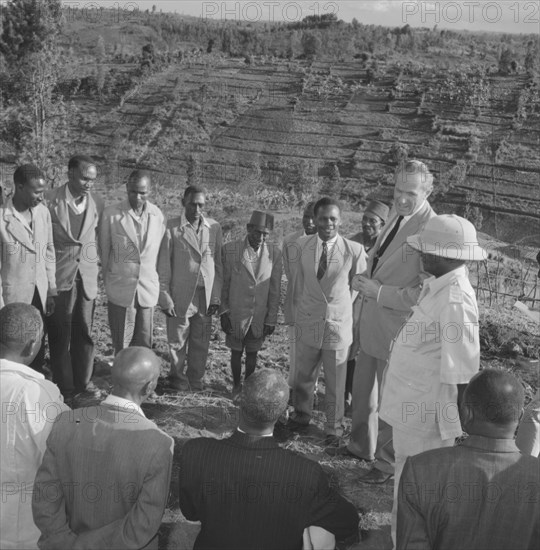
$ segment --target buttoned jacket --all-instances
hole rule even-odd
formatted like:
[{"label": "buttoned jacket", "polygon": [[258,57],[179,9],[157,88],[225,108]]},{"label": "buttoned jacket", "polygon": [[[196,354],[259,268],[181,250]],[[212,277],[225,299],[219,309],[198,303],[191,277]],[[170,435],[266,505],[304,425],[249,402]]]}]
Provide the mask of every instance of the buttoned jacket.
[{"label": "buttoned jacket", "polygon": [[366,268],[366,255],[362,245],[339,236],[328,255],[327,270],[319,282],[317,278],[315,263],[318,235],[299,238],[300,259],[296,278],[294,305],[297,311],[296,317],[297,339],[309,346],[327,350],[348,348],[352,342],[353,311],[352,305],[357,293],[351,289],[351,282],[354,275],[364,272]]},{"label": "buttoned jacket", "polygon": [[46,203],[49,210],[52,222],[54,245],[56,253],[56,279],[58,291],[66,291],[72,288],[78,271],[81,275],[84,291],[88,299],[93,299],[97,296],[98,284],[99,258],[97,242],[98,238],[98,226],[104,206],[103,201],[98,196],[88,193],[86,210],[79,237],[75,237],[71,232],[69,212],[69,207],[66,197],[66,190],[67,184],[50,190],[45,194]]},{"label": "buttoned jacket", "polygon": [[28,304],[32,302],[36,287],[42,304],[45,309],[47,297],[57,295],[57,290],[55,271],[55,254],[52,229],[51,218],[45,205],[39,204],[32,209],[33,223],[33,232],[17,216],[11,198],[0,209],[0,279],[2,292],[0,294],[0,306],[14,302],[23,302]]},{"label": "buttoned jacket", "polygon": [[138,303],[142,307],[153,307],[157,304],[159,295],[159,280],[157,270],[157,260],[162,238],[165,231],[165,223],[163,214],[158,207],[148,202],[146,204],[147,223],[146,230],[140,243],[132,208],[126,199],[117,205],[107,207],[104,211],[99,231],[99,240],[104,282],[108,300],[114,304],[124,307],[130,306],[136,294]]},{"label": "buttoned jacket", "polygon": [[262,336],[264,324],[276,326],[280,296],[282,269],[282,255],[279,247],[273,244],[265,243],[261,245],[260,258],[257,265],[250,261],[247,253],[248,241],[244,239],[226,243],[223,248],[223,257],[224,275],[221,305],[221,312],[229,311],[235,337],[242,340],[251,326],[255,337]]},{"label": "buttoned jacket", "polygon": [[185,317],[196,291],[198,284],[204,283],[206,302],[207,306],[221,304],[221,294],[223,275],[221,254],[222,244],[222,233],[220,225],[214,220],[210,218],[203,218],[202,224],[201,247],[195,234],[184,215],[168,220],[162,242],[158,262],[158,269],[160,285],[159,306],[164,309],[174,307],[178,317]]}]

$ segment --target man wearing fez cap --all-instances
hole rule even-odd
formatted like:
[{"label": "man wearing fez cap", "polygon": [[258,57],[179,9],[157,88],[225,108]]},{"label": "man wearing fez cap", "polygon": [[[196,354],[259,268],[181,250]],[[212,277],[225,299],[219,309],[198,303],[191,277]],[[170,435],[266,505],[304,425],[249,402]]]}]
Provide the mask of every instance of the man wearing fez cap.
[{"label": "man wearing fez cap", "polygon": [[458,407],[464,387],[480,368],[480,350],[477,303],[475,293],[468,279],[466,261],[483,261],[488,255],[478,244],[475,227],[468,221],[455,215],[440,215],[429,219],[421,233],[407,237],[408,244],[420,253],[423,270],[432,276],[424,280],[417,304],[412,309],[412,314],[401,329],[393,343],[383,378],[379,417],[391,426],[395,453],[395,475],[392,535],[395,544],[395,533],[399,480],[406,458],[427,450],[452,446],[456,437],[462,434]]},{"label": "man wearing fez cap", "polygon": [[275,223],[272,214],[260,211],[254,211],[247,226],[247,238],[227,243],[223,248],[223,284],[221,302],[221,326],[226,335],[226,344],[231,350],[231,364],[233,379],[233,398],[239,394],[241,387],[241,359],[245,349],[246,361],[245,378],[249,377],[255,370],[258,352],[261,348],[264,338],[274,332],[277,320],[282,270],[282,256],[279,247],[265,242]]},{"label": "man wearing fez cap", "polygon": [[288,381],[291,391],[294,386],[296,343],[295,310],[293,302],[295,279],[300,257],[298,240],[303,237],[315,234],[317,231],[314,221],[314,209],[315,201],[311,201],[306,206],[303,213],[302,222],[302,229],[289,234],[284,237],[282,248],[284,269],[287,280],[287,289],[284,304],[284,311],[285,323],[288,327],[289,353],[289,374]]}]

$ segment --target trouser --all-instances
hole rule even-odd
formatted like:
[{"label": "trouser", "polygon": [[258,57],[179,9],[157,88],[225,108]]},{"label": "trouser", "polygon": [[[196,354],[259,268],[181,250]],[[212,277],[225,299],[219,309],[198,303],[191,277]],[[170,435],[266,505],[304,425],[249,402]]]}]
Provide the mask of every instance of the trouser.
[{"label": "trouser", "polygon": [[394,453],[392,443],[392,431],[389,425],[378,418],[378,408],[381,383],[386,361],[371,356],[360,350],[357,357],[353,380],[352,403],[352,420],[351,437],[348,448],[352,453],[367,460],[377,459],[376,467],[386,473],[393,473],[394,467]]},{"label": "trouser", "polygon": [[419,434],[393,429],[393,440],[395,452],[394,496],[393,500],[392,515],[391,534],[394,548],[396,548],[396,537],[397,525],[399,485],[400,479],[407,457],[416,455],[422,452],[434,449],[453,446],[455,438],[443,440],[439,435]]},{"label": "trouser", "polygon": [[295,420],[308,424],[312,414],[314,394],[314,390],[320,369],[321,361],[324,369],[325,383],[325,404],[326,414],[325,433],[333,435],[342,435],[343,430],[344,402],[343,396],[345,388],[346,370],[346,364],[348,356],[348,348],[333,350],[325,350],[309,346],[298,340],[296,347],[296,364],[295,387],[293,393],[293,402],[295,410]]},{"label": "trouser", "polygon": [[141,307],[135,295],[133,302],[127,307],[120,306],[108,301],[108,316],[114,350],[116,354],[126,347],[133,346],[142,346],[152,349],[153,323],[153,317],[154,307]]},{"label": "trouser", "polygon": [[295,325],[288,325],[287,330],[289,345],[289,363],[288,384],[290,389],[294,389],[294,382],[296,367],[296,329]]},{"label": "trouser", "polygon": [[46,318],[47,323],[52,373],[54,382],[58,385],[62,394],[68,397],[85,390],[92,376],[93,371],[94,347],[91,335],[95,301],[87,298],[84,292],[82,280],[79,273],[71,289],[59,292],[55,302],[55,309],[53,314]]},{"label": "trouser", "polygon": [[43,320],[44,325],[44,329],[40,348],[34,359],[32,361],[29,366],[34,370],[42,374],[43,374],[43,368],[45,361],[45,338],[46,330],[44,308],[36,285],[34,294],[31,305],[37,308],[40,313]]},{"label": "trouser", "polygon": [[[204,288],[198,288],[192,302],[185,317],[167,318],[167,330],[171,363],[170,377],[177,380],[188,389],[188,385],[193,389],[202,389],[202,379],[204,375],[212,330],[212,317],[206,314],[207,308]],[[187,362],[187,370],[185,367]]]}]

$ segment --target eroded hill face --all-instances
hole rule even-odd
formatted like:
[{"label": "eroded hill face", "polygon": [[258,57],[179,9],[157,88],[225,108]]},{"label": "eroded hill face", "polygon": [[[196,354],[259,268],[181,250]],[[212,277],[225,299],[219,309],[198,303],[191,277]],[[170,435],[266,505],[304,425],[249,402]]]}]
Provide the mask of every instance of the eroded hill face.
[{"label": "eroded hill face", "polygon": [[[311,59],[292,54],[289,60],[267,55],[231,57],[219,50],[226,43],[215,44],[209,54],[195,42],[173,42],[157,31],[156,20],[149,17],[129,22],[68,20],[65,40],[81,59],[79,76],[83,81],[71,98],[82,114],[72,128],[71,149],[93,155],[100,161],[106,189],[114,189],[136,164],[154,170],[167,207],[177,203],[176,191],[194,178],[212,188],[258,186],[308,194],[310,189],[339,195],[359,208],[368,196],[391,199],[393,169],[406,156],[423,159],[436,174],[433,201],[438,212],[452,211],[467,216],[482,230],[496,238],[529,246],[540,244],[540,117],[538,77],[518,67],[514,74],[502,76],[490,65],[501,38],[480,42],[476,49],[459,45],[459,39],[436,46],[425,46],[406,56],[386,45],[388,36],[369,53],[355,49],[353,41],[347,51],[332,53],[322,45],[319,54]],[[297,32],[280,29],[273,38],[277,49]],[[100,73],[106,79],[98,95],[91,85]],[[103,35],[100,47],[89,42]],[[340,32],[355,32],[342,27]]]}]

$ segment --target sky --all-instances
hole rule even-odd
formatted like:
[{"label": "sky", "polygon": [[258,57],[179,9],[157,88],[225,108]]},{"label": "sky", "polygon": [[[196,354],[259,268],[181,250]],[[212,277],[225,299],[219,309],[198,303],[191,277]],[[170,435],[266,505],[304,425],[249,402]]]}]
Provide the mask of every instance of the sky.
[{"label": "sky", "polygon": [[327,13],[335,13],[339,19],[349,22],[354,18],[365,24],[374,24],[394,27],[408,24],[412,27],[432,27],[436,25],[441,29],[520,33],[534,33],[540,36],[540,0],[448,0],[434,1],[412,0],[62,0],[64,4],[78,7],[113,6],[117,8],[129,10],[137,9],[146,10],[155,5],[158,11],[169,12],[225,20],[238,19],[256,21],[263,20],[292,22],[301,20],[308,15],[321,15]]}]

